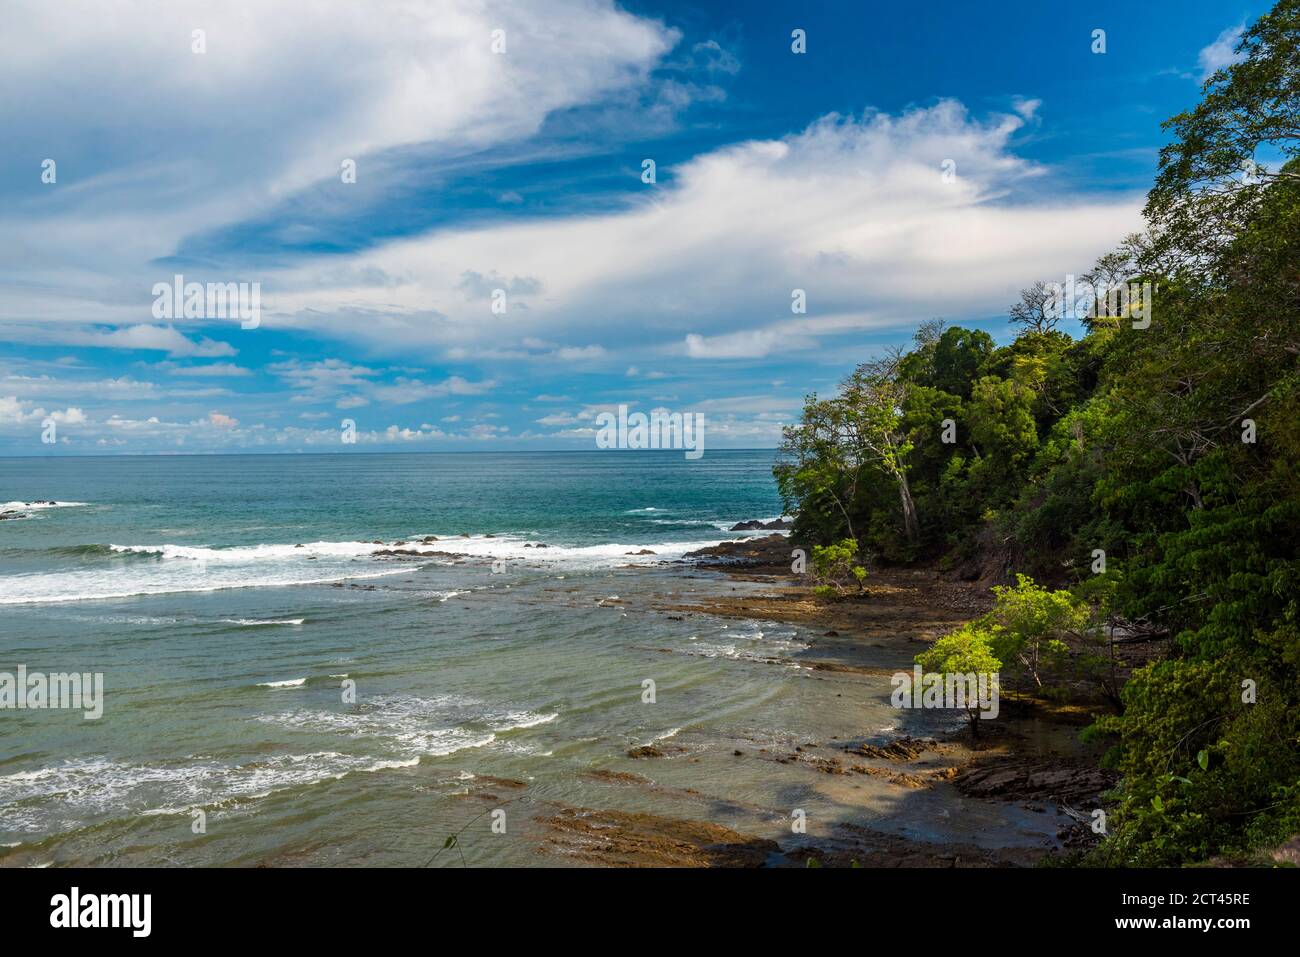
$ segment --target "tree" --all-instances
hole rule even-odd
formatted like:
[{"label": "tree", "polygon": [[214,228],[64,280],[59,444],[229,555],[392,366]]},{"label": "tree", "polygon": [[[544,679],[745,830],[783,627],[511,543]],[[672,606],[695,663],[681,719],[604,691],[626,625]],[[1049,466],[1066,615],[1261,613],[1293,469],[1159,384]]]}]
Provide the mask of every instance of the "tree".
[{"label": "tree", "polygon": [[862,364],[843,384],[843,401],[853,412],[846,420],[849,427],[845,434],[858,457],[873,464],[896,483],[901,505],[904,531],[908,544],[915,546],[919,539],[919,521],[908,481],[906,458],[912,447],[902,428],[902,421],[907,384],[898,373],[902,356],[900,350],[890,350],[883,358]]},{"label": "tree", "polygon": [[[997,693],[998,673],[1003,664],[991,649],[987,633],[973,623],[968,624],[938,639],[929,649],[915,656],[915,660],[925,671],[945,675],[987,675],[993,693]],[[978,738],[980,712],[978,703],[967,700],[967,714],[973,738]]]},{"label": "tree", "polygon": [[[1163,125],[1173,133],[1173,140],[1161,150],[1157,179],[1144,209],[1155,238],[1148,264],[1168,273],[1190,270],[1204,275],[1213,271],[1223,246],[1232,241],[1271,183],[1300,180],[1300,169],[1288,168],[1287,161],[1300,156],[1300,0],[1280,0],[1271,12],[1260,18],[1240,39],[1235,50],[1241,61],[1216,71],[1203,85],[1204,98],[1194,109],[1176,115]],[[1270,170],[1258,157],[1261,145],[1281,155],[1283,164]]]},{"label": "tree", "polygon": [[1040,281],[1020,291],[1020,299],[1010,307],[1009,312],[1012,323],[1021,326],[1024,331],[1042,334],[1053,332],[1063,318],[1055,292],[1044,282]]},{"label": "tree", "polygon": [[902,424],[903,406],[908,385],[899,373],[901,353],[894,349],[881,359],[862,364],[842,382],[839,396],[821,401],[814,395],[806,400],[800,424],[784,428],[779,461],[773,470],[787,502],[823,498],[832,502],[852,538],[860,538],[854,519],[857,498],[871,472],[884,476],[896,487],[901,506],[903,531],[909,545],[915,546],[919,538],[919,524],[907,477],[907,457],[912,448]]},{"label": "tree", "polygon": [[1068,653],[1068,646],[1063,639],[1067,637],[1081,639],[1091,614],[1088,606],[1065,590],[1050,591],[1037,585],[1029,576],[1017,575],[1017,585],[994,587],[995,607],[980,622],[988,631],[991,650],[1004,662],[1016,662],[1041,690],[1044,685],[1044,675],[1047,670],[1062,663]]},{"label": "tree", "polygon": [[858,543],[851,537],[832,545],[814,545],[812,549],[812,563],[816,582],[815,591],[820,597],[844,597],[846,584],[855,583],[859,592],[863,591],[867,573],[866,569],[857,563]]},{"label": "tree", "polygon": [[1095,305],[1088,316],[1080,319],[1089,332],[1106,325],[1116,326],[1123,316],[1119,298],[1112,296],[1111,292],[1136,276],[1138,269],[1137,262],[1143,248],[1144,238],[1136,233],[1128,236],[1116,250],[1102,255],[1082,278],[1091,285],[1095,293]]}]

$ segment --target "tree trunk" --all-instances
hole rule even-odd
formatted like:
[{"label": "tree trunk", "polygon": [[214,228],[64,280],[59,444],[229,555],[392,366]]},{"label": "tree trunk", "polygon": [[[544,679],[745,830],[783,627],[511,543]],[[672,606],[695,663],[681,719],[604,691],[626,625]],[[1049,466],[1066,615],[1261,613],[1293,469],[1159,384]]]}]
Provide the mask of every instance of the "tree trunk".
[{"label": "tree trunk", "polygon": [[903,513],[905,533],[909,545],[916,545],[919,539],[919,525],[915,506],[906,477],[905,472],[900,471],[896,473]]}]

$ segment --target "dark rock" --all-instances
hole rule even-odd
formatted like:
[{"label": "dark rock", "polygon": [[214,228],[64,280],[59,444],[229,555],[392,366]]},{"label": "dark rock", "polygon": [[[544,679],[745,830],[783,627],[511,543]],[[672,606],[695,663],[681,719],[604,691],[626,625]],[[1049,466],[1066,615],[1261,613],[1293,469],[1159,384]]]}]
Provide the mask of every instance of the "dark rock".
[{"label": "dark rock", "polygon": [[740,522],[732,526],[729,530],[734,531],[765,530],[784,530],[792,528],[792,523],[784,519],[779,518],[768,522],[757,520],[749,520]]}]

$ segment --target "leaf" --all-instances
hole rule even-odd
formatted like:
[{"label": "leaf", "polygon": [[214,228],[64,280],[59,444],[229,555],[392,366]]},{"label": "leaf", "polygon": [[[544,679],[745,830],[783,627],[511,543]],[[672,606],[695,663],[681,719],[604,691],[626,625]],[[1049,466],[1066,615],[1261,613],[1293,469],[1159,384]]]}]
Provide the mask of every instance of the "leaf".
[{"label": "leaf", "polygon": [[457,838],[455,834],[447,836],[443,846],[444,849],[456,846],[457,842]]},{"label": "leaf", "polygon": [[1164,805],[1159,795],[1157,795],[1152,797],[1151,803],[1154,809],[1158,812],[1164,812]]},{"label": "leaf", "polygon": [[1209,755],[1207,750],[1202,749],[1197,756],[1197,762],[1202,770],[1208,770],[1209,759]]}]

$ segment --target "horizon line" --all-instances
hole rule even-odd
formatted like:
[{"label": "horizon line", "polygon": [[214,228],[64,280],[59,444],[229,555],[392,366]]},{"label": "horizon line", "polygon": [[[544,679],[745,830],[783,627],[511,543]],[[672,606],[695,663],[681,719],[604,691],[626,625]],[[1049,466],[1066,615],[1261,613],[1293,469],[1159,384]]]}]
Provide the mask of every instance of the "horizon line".
[{"label": "horizon line", "polygon": [[[121,452],[46,454],[12,454],[0,455],[0,460],[57,459],[107,459],[136,457],[165,458],[220,456],[279,455],[283,456],[304,455],[328,456],[335,455],[372,455],[401,454],[421,455],[438,454],[597,454],[620,453],[634,454],[651,453],[680,454],[682,449],[592,449],[502,449],[416,450],[345,450],[325,451],[282,450],[245,451]],[[708,451],[714,454],[725,452],[779,451],[779,446],[716,448]]]}]

